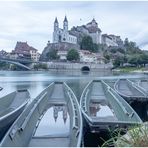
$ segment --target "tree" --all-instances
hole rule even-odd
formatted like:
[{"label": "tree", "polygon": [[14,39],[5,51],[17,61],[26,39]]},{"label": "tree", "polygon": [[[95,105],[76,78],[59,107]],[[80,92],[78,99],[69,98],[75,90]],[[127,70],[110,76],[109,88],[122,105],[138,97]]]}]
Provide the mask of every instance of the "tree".
[{"label": "tree", "polygon": [[79,55],[78,51],[74,49],[70,49],[67,54],[67,60],[70,61],[75,61],[79,60]]},{"label": "tree", "polygon": [[131,56],[130,56],[128,60],[128,63],[133,65],[138,66],[139,65],[141,58],[140,60],[140,55],[136,54],[135,54]]},{"label": "tree", "polygon": [[106,49],[103,54],[103,55],[105,59],[105,63],[108,63],[109,62],[111,58],[109,53]]},{"label": "tree", "polygon": [[89,36],[84,36],[82,39],[82,41],[80,45],[81,45],[81,49],[88,50],[94,52],[94,46],[92,38]]},{"label": "tree", "polygon": [[52,49],[47,53],[47,57],[51,60],[55,60],[60,58],[59,57],[57,54],[57,50],[53,49]]},{"label": "tree", "polygon": [[123,66],[123,65],[125,62],[125,57],[123,56],[119,56],[115,58],[113,62],[114,67],[116,67]]}]

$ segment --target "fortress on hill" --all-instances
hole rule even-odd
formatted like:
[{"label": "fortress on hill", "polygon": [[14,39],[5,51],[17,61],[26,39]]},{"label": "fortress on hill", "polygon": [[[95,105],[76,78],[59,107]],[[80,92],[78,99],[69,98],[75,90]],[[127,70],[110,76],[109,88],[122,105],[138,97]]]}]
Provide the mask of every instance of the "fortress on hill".
[{"label": "fortress on hill", "polygon": [[66,15],[63,21],[63,28],[60,28],[59,25],[58,18],[56,17],[54,22],[53,33],[52,42],[48,42],[47,46],[44,49],[41,56],[41,59],[46,61],[48,58],[48,52],[54,49],[59,52],[56,53],[60,56],[60,59],[65,60],[66,58],[67,52],[71,49],[75,49],[79,51],[79,52],[83,52],[83,50],[86,52],[85,49],[80,49],[81,42],[84,36],[90,36],[92,39],[93,43],[98,44],[102,44],[108,47],[114,46],[115,47],[119,47],[123,45],[123,42],[120,37],[112,34],[108,35],[109,34],[102,34],[102,32],[100,28],[99,29],[98,24],[94,18],[93,18],[91,22],[87,23],[86,25],[76,26],[75,26],[70,29],[69,30],[68,21]]},{"label": "fortress on hill", "polygon": [[108,46],[119,46],[122,42],[120,36],[112,35],[114,34],[109,35],[105,34],[101,34],[102,32],[100,28],[99,29],[98,24],[94,18],[93,19],[93,20],[85,25],[74,27],[70,30],[69,31],[68,24],[68,20],[66,16],[65,17],[63,23],[63,28],[59,28],[59,23],[57,17],[55,19],[54,24],[53,39],[53,43],[65,43],[80,44],[81,41],[83,37],[87,35],[92,37],[93,43],[100,44],[106,44]]}]

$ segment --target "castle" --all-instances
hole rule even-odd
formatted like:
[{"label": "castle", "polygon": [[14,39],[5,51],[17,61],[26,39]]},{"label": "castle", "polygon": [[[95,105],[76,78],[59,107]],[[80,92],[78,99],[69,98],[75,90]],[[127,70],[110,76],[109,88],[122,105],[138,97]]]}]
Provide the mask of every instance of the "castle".
[{"label": "castle", "polygon": [[57,16],[54,23],[53,41],[53,43],[65,42],[75,44],[77,44],[77,37],[72,35],[71,36],[68,30],[68,21],[66,15],[65,18],[63,22],[63,29],[59,28],[59,24],[57,18]]},{"label": "castle", "polygon": [[56,19],[55,17],[54,26],[53,39],[53,43],[67,43],[76,44],[80,45],[81,42],[83,37],[87,35],[87,36],[91,36],[93,43],[100,44],[104,44],[109,47],[110,46],[121,46],[123,41],[121,40],[120,36],[113,35],[101,34],[102,32],[100,28],[99,29],[98,24],[94,18],[93,19],[93,20],[85,25],[74,27],[70,30],[68,30],[68,21],[66,15],[65,18],[63,22],[63,29],[59,28],[59,24],[56,16]]}]

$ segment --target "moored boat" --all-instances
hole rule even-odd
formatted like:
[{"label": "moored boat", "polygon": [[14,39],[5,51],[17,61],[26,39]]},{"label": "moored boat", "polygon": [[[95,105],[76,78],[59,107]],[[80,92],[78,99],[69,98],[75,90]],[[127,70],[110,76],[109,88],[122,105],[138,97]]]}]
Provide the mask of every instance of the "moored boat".
[{"label": "moored boat", "polygon": [[147,94],[138,87],[135,84],[135,83],[127,79],[118,79],[115,84],[114,87],[114,88],[118,94],[122,96],[126,101],[130,103],[130,102],[135,101],[147,101],[148,99],[148,98]]},{"label": "moored boat", "polygon": [[11,93],[1,98],[0,99],[0,140],[1,140],[3,136],[4,136],[6,132],[12,124],[16,119],[22,112],[27,104],[30,97],[30,95],[28,91],[26,90],[18,90],[16,91]]},{"label": "moored boat", "polygon": [[121,127],[125,127],[129,125],[137,124],[143,122],[137,114],[125,100],[120,96],[108,85],[103,81],[99,80],[93,80],[86,86],[81,96],[80,105],[83,115],[90,128],[91,132],[99,132],[102,130],[106,130],[109,128],[114,128],[117,126]]},{"label": "moored boat", "polygon": [[141,79],[139,80],[138,80],[136,84],[137,84],[137,86],[147,94],[148,94],[148,80],[146,79]]},{"label": "moored boat", "polygon": [[[23,112],[20,117],[16,120],[3,139],[0,145],[1,146],[15,146],[43,147],[56,147],[54,146],[63,147],[67,147],[71,146],[73,147],[80,146],[81,142],[82,134],[82,119],[80,109],[76,97],[72,91],[65,82],[55,82],[51,84],[38,95],[28,106]],[[61,130],[59,129],[63,127],[63,123],[64,124],[69,126],[63,131],[59,131]],[[57,118],[59,117],[63,118],[63,121],[60,121],[60,123],[55,129],[56,123],[61,119]],[[50,125],[51,121],[52,123],[54,118],[55,121],[53,126]],[[69,124],[66,123],[69,122]]]}]

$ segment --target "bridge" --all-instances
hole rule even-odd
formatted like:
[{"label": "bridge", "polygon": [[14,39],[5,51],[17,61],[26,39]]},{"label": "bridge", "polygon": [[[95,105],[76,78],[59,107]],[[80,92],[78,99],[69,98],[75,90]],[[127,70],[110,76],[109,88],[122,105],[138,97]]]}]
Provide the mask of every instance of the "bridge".
[{"label": "bridge", "polygon": [[0,57],[0,61],[3,62],[4,62],[16,65],[25,69],[30,70],[32,69],[24,64],[27,64],[36,63],[36,62],[28,60],[22,59],[16,59],[4,58]]}]

